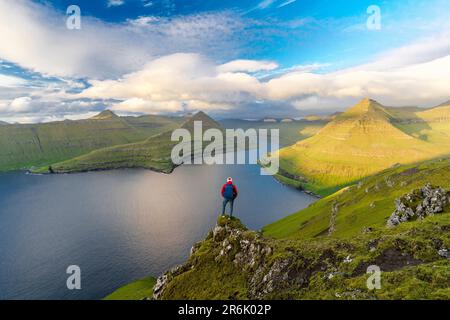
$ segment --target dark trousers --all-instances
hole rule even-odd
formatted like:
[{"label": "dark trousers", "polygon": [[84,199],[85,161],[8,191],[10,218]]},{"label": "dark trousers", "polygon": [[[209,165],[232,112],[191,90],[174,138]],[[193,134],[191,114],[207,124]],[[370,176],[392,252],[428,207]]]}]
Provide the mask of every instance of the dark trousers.
[{"label": "dark trousers", "polygon": [[230,216],[232,216],[233,212],[233,207],[234,199],[224,199],[223,204],[223,208],[222,215],[225,215],[225,211],[227,203],[230,203]]}]

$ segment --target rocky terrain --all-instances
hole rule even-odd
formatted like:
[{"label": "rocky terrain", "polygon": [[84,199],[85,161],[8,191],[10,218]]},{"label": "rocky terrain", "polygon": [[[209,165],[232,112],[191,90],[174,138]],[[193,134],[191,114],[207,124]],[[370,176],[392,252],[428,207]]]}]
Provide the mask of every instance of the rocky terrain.
[{"label": "rocky terrain", "polygon": [[[298,241],[285,239],[281,240],[264,237],[260,233],[248,230],[236,218],[221,217],[215,227],[204,240],[192,247],[190,257],[186,263],[167,272],[158,278],[154,290],[153,299],[352,299],[449,298],[450,294],[448,283],[450,278],[448,254],[449,238],[448,213],[440,217],[443,221],[433,221],[433,217],[389,229],[385,232],[368,231],[350,240],[340,240],[327,236],[316,239]],[[374,265],[380,267],[383,277],[381,290],[369,290],[366,285],[368,267]]]},{"label": "rocky terrain", "polygon": [[428,184],[422,188],[413,191],[396,200],[396,209],[387,221],[387,226],[392,227],[404,222],[419,219],[439,213],[443,212],[446,206],[450,205],[450,192],[448,192],[442,188],[436,187]]}]

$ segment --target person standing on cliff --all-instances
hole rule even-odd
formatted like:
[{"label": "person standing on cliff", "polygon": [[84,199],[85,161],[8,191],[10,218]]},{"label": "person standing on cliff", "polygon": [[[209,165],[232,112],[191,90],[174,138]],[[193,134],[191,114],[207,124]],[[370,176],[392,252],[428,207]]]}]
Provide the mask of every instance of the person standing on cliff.
[{"label": "person standing on cliff", "polygon": [[224,198],[223,203],[223,207],[222,216],[226,215],[225,214],[226,205],[230,202],[230,217],[232,217],[233,211],[233,205],[238,193],[236,186],[233,184],[232,179],[233,178],[229,177],[228,176],[226,184],[224,184],[221,190],[222,197]]}]

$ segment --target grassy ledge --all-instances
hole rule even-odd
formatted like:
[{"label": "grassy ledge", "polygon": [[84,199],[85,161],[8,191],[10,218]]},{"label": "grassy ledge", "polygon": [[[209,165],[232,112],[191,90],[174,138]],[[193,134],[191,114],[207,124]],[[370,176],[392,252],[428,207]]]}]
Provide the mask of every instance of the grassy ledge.
[{"label": "grassy ledge", "polygon": [[141,300],[152,296],[153,292],[153,288],[157,280],[153,277],[148,277],[143,279],[135,281],[120,288],[115,291],[103,299],[106,300]]}]

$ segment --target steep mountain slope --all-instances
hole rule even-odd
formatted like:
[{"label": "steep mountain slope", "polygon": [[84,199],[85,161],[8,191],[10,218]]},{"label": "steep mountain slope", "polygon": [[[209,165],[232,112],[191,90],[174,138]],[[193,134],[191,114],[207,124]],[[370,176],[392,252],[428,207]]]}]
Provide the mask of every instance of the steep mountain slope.
[{"label": "steep mountain slope", "polygon": [[[446,249],[450,244],[448,228],[450,221],[450,214],[445,213],[419,221],[404,224],[395,228],[358,235],[350,239],[314,239],[306,240],[276,239],[266,237],[245,228],[237,219],[219,218],[217,225],[208,235],[206,239],[193,246],[188,261],[159,277],[153,291],[153,298],[158,299],[338,299],[346,300],[363,299],[449,299],[450,261],[446,256]],[[367,267],[376,264],[381,270],[381,287],[376,290],[370,290],[367,285]]]},{"label": "steep mountain slope", "polygon": [[[192,247],[189,259],[183,264],[168,271],[158,278],[151,297],[158,299],[381,299],[450,299],[450,261],[450,159],[438,159],[417,165],[399,166],[367,178],[361,183],[344,189],[315,203],[308,208],[268,226],[260,232],[250,231],[235,218],[219,217],[216,227],[209,233],[205,240],[199,242]],[[392,227],[385,225],[395,206],[395,199],[430,184],[446,188],[447,204],[439,213]],[[367,286],[367,268],[372,265],[379,266],[381,273],[381,288],[371,291]],[[329,228],[333,220],[334,226]]]},{"label": "steep mountain slope", "polygon": [[152,277],[149,277],[144,279],[138,280],[119,288],[112,293],[103,299],[106,300],[142,300],[142,299],[152,295],[153,289],[156,282],[156,279]]},{"label": "steep mountain slope", "polygon": [[441,105],[437,107],[425,110],[421,110],[414,113],[408,118],[404,119],[399,119],[396,124],[400,129],[416,138],[433,144],[445,150],[447,150],[450,139],[450,104],[445,105]]},{"label": "steep mountain slope", "polygon": [[[414,166],[403,166],[390,169],[366,179],[361,183],[338,192],[313,204],[308,208],[264,228],[261,233],[247,230],[236,218],[220,217],[216,226],[204,240],[193,246],[190,257],[186,263],[167,272],[159,278],[154,288],[153,297],[157,299],[450,299],[450,261],[449,249],[450,243],[450,159],[431,161]],[[395,199],[430,183],[446,188],[446,205],[439,213],[392,227],[386,225],[387,220],[395,208]],[[369,276],[366,272],[369,265],[377,265],[382,273],[382,287],[376,290],[369,290],[366,283]]]},{"label": "steep mountain slope", "polygon": [[[170,130],[151,137],[143,141],[134,143],[98,149],[84,155],[65,161],[53,164],[49,167],[47,166],[35,171],[40,173],[44,172],[63,173],[102,170],[107,170],[123,168],[144,168],[169,173],[176,167],[171,161],[171,153],[172,149],[178,142],[171,141],[172,130]],[[202,121],[203,131],[212,128],[222,129],[219,124],[204,113],[200,112],[192,117],[187,119],[180,127],[188,130],[193,138],[194,124],[195,121]]]},{"label": "steep mountain slope", "polygon": [[71,121],[63,121],[38,124],[17,124],[5,126],[0,126],[0,171],[10,170],[25,169],[35,166],[39,166],[71,158],[99,148],[143,140],[160,132],[166,131],[179,125],[180,119],[164,117],[120,117],[109,111],[105,111],[90,119]]},{"label": "steep mountain slope", "polygon": [[237,119],[230,119],[219,121],[224,128],[236,129],[241,128],[245,130],[252,128],[253,129],[265,129],[269,130],[274,129],[279,129],[280,145],[282,147],[289,146],[299,141],[310,137],[317,133],[329,121],[326,119],[317,118],[319,119],[303,120],[295,120],[291,122],[284,122],[270,123],[262,121],[252,121]]},{"label": "steep mountain slope", "polygon": [[91,120],[108,120],[119,119],[120,117],[110,110],[105,110],[92,117],[91,116]]},{"label": "steep mountain slope", "polygon": [[[413,165],[399,166],[385,170],[377,174],[361,180],[358,184],[352,185],[314,203],[307,208],[263,228],[264,235],[280,238],[290,238],[301,239],[333,236],[340,238],[349,238],[357,235],[366,230],[385,230],[386,221],[395,209],[395,199],[415,189],[421,188],[428,183],[450,189],[450,159],[437,159]],[[445,212],[450,212],[450,207],[446,207]]]},{"label": "steep mountain slope", "polygon": [[203,111],[199,111],[194,115],[190,117],[187,121],[183,123],[181,127],[188,130],[193,136],[194,132],[194,124],[197,120],[197,122],[201,122],[203,132],[211,128],[214,128],[222,130],[222,128],[220,124],[205,113]]},{"label": "steep mountain slope", "polygon": [[[429,126],[429,120],[430,114],[438,113],[434,109],[421,112],[413,111],[409,109],[394,110],[383,106],[373,100],[364,99],[358,104],[337,116],[314,136],[287,148],[281,149],[279,153],[280,158],[281,174],[291,179],[300,181],[303,187],[317,193],[324,195],[330,194],[343,186],[380,171],[398,163],[406,164],[433,158],[437,156],[450,153],[450,139],[436,130],[431,129],[434,135],[439,135],[439,139],[430,140],[422,139],[413,135],[411,131],[419,126]],[[419,123],[411,123],[411,119],[405,120],[410,122],[408,131],[401,117],[406,118],[405,114],[421,119]],[[450,125],[450,122],[442,121],[441,126]]]}]

